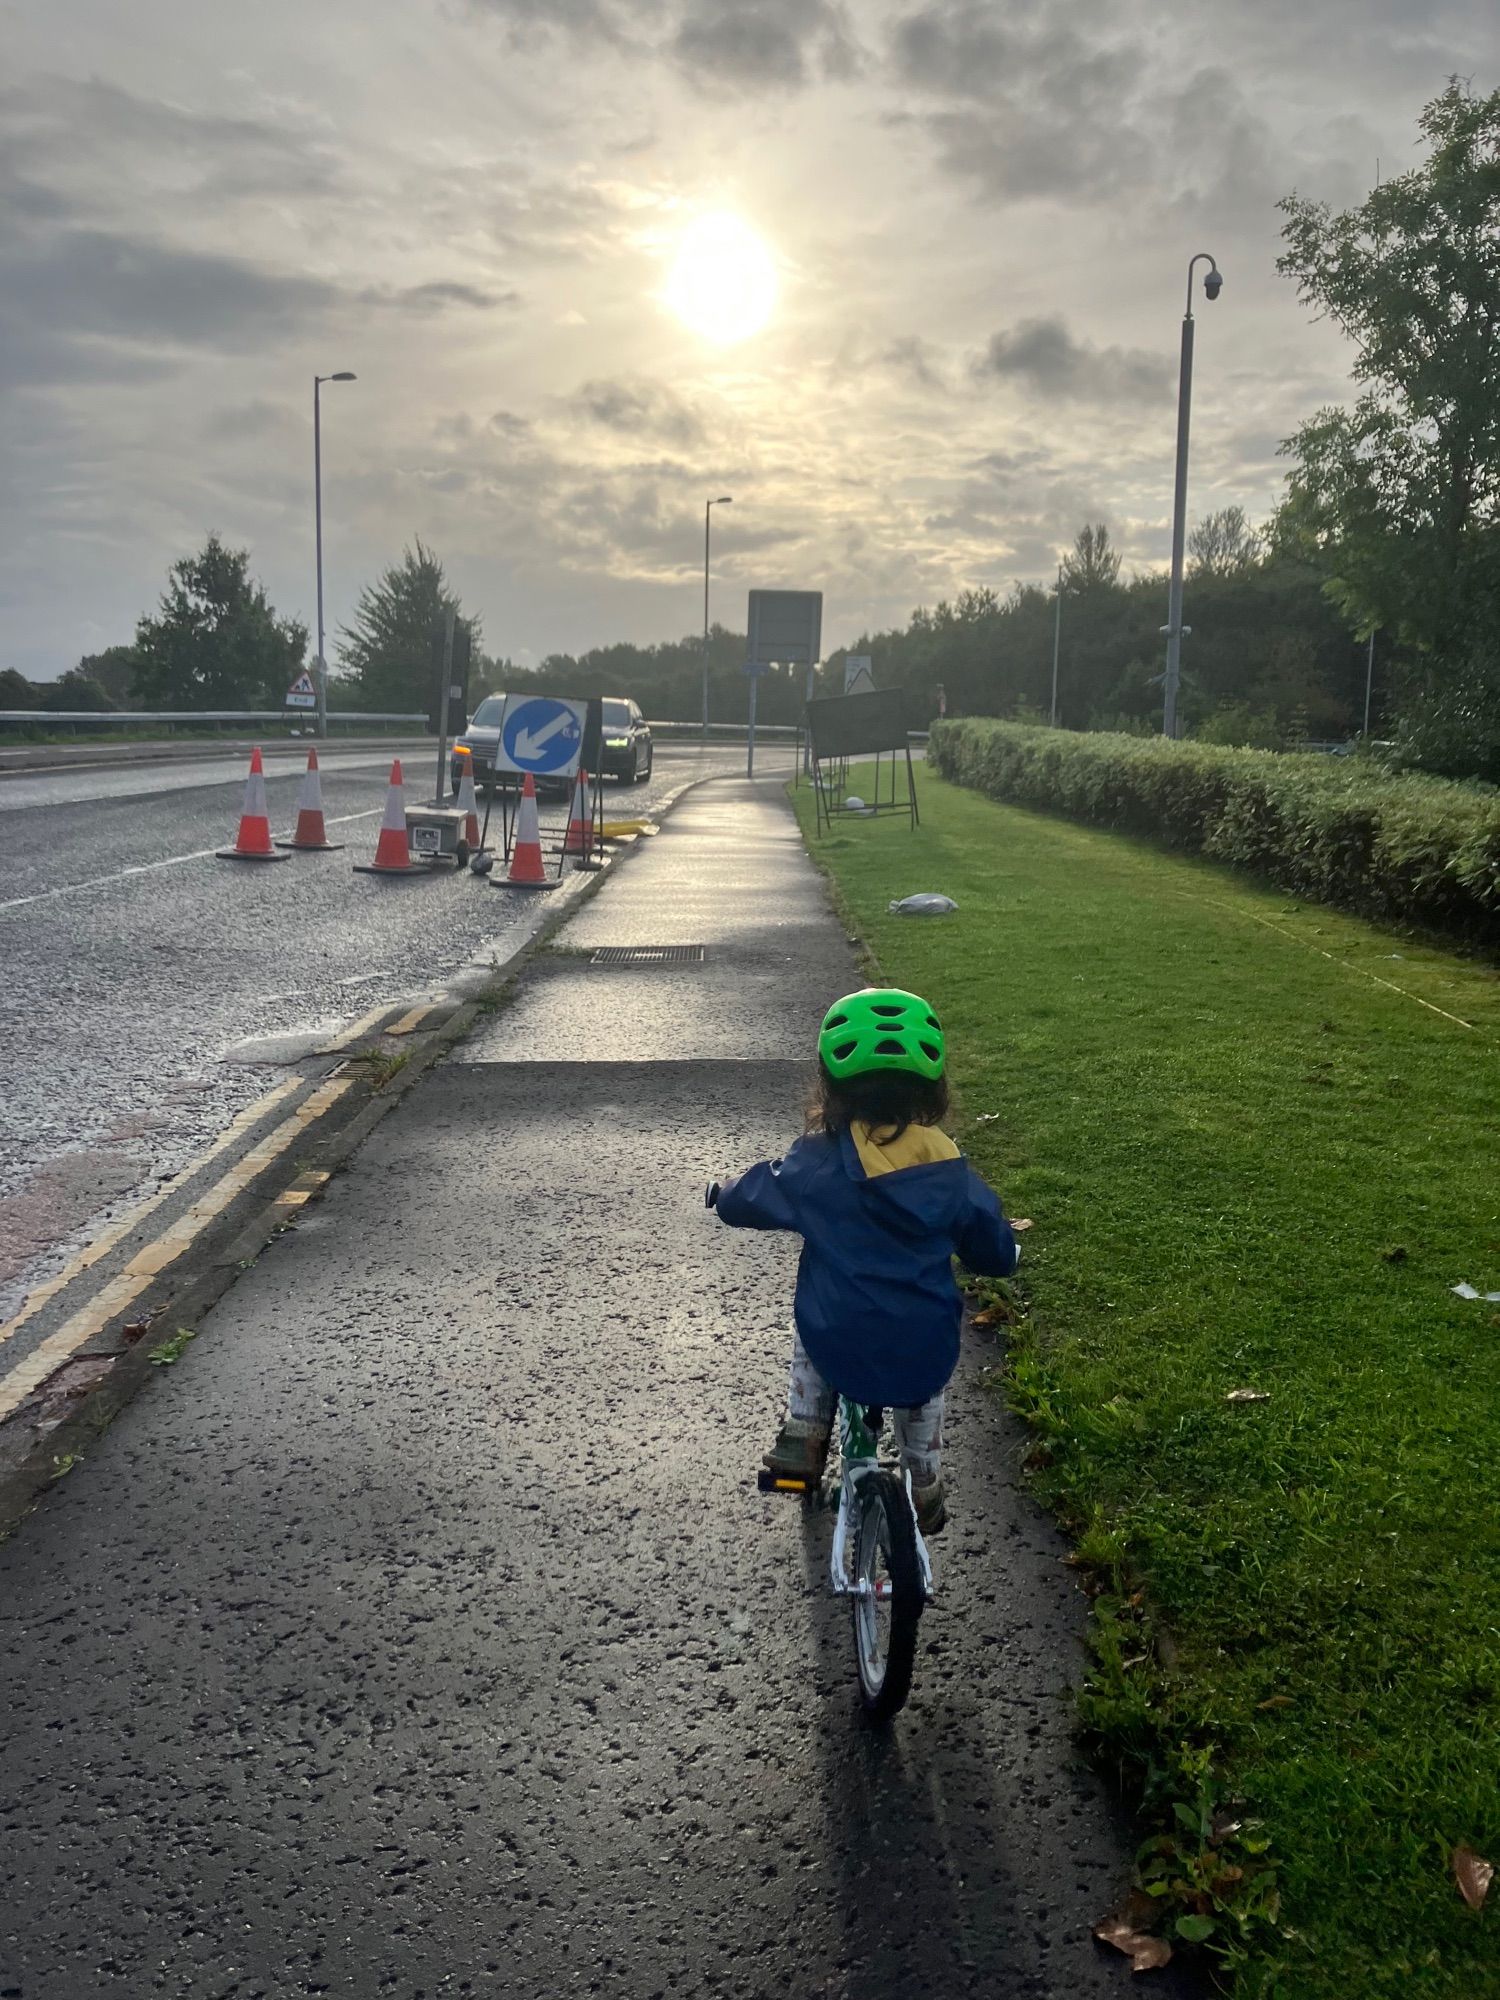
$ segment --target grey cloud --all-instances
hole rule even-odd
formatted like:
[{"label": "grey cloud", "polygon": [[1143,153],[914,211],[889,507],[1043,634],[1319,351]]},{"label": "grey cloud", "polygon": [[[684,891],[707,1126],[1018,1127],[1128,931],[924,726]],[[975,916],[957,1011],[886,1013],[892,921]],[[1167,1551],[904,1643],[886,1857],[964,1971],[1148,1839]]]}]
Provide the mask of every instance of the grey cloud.
[{"label": "grey cloud", "polygon": [[394,290],[371,289],[362,295],[366,302],[393,305],[402,309],[416,311],[441,310],[448,307],[491,310],[514,307],[520,304],[520,296],[515,290],[489,291],[460,281],[436,281]]},{"label": "grey cloud", "polygon": [[1168,370],[1162,358],[1145,351],[1114,346],[1101,347],[1075,339],[1059,317],[1029,318],[993,334],[984,353],[974,365],[979,378],[1014,381],[1038,395],[1050,399],[1106,402],[1157,403],[1166,397],[1170,387]]},{"label": "grey cloud", "polygon": [[574,398],[575,405],[588,419],[620,434],[653,438],[680,449],[687,449],[702,441],[706,430],[700,413],[665,385],[642,379],[613,379],[586,382]]},{"label": "grey cloud", "polygon": [[171,199],[207,195],[235,198],[265,194],[307,194],[327,189],[339,178],[340,164],[335,149],[299,112],[298,119],[199,112],[164,99],[147,98],[104,80],[43,76],[0,93],[0,127],[13,154],[42,167],[49,179],[68,179],[83,165],[112,190],[127,170],[134,182],[159,185]]},{"label": "grey cloud", "polygon": [[946,390],[948,386],[935,350],[931,343],[918,336],[904,336],[891,341],[882,352],[881,359],[894,372],[927,389]]},{"label": "grey cloud", "polygon": [[850,77],[859,67],[859,52],[844,8],[833,0],[692,0],[678,25],[673,50],[689,77],[701,85],[747,91],[799,87],[813,79],[834,80]]},{"label": "grey cloud", "polygon": [[222,345],[235,350],[254,346],[268,335],[283,335],[299,329],[339,298],[334,287],[301,274],[276,272],[218,254],[197,252],[99,230],[77,229],[50,236],[43,243],[12,246],[0,263],[0,284],[11,299],[22,301],[28,321],[41,328],[64,328],[71,336],[92,335],[132,341]]},{"label": "grey cloud", "polygon": [[892,74],[920,107],[893,114],[893,122],[918,126],[934,142],[941,166],[989,198],[1046,197],[1094,203],[1120,194],[1225,220],[1272,216],[1274,202],[1296,176],[1300,155],[1278,139],[1227,69],[1209,66],[1174,74],[1153,62],[1147,39],[1125,40],[1114,22],[1082,28],[1046,8],[1013,20],[974,0],[933,0],[898,21],[889,44]]}]

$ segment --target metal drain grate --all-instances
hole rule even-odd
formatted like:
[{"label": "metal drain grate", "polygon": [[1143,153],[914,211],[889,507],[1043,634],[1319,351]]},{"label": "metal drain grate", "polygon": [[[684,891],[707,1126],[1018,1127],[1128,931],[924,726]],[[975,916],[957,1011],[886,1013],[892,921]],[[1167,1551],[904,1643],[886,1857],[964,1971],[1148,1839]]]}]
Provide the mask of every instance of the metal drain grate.
[{"label": "metal drain grate", "polygon": [[701,964],[705,958],[705,948],[700,945],[601,946],[595,950],[590,961],[591,966],[631,966],[636,967],[666,965]]}]

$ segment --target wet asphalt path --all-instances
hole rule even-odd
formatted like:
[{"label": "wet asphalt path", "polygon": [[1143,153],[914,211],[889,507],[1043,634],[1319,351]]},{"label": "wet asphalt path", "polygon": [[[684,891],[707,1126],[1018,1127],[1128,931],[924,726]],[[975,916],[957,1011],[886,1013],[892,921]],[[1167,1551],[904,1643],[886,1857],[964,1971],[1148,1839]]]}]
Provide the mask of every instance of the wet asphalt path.
[{"label": "wet asphalt path", "polygon": [[[156,1993],[182,2000],[274,2000],[280,1995],[721,1997],[838,2000],[1092,2000],[1131,1991],[1129,1968],[1088,1936],[1128,1868],[1099,1789],[1070,1751],[1067,1685],[1080,1669],[1083,1600],[1015,1471],[1025,1441],[981,1379],[992,1352],[971,1341],[953,1391],[948,1443],[955,1519],[937,1547],[940,1600],[924,1620],[914,1699],[889,1732],[870,1733],[856,1711],[847,1616],[824,1592],[829,1516],[754,1491],[754,1468],[783,1394],[795,1242],[725,1229],[701,1207],[705,1176],[782,1149],[798,1125],[809,1023],[855,967],[779,802],[718,785],[698,792],[571,923],[553,960],[389,1116],[330,1190],[213,1311],[183,1360],[143,1395],[0,1553],[0,1636],[10,1667],[11,1713],[0,1751],[0,1991],[27,2000]],[[705,943],[704,968],[594,969],[580,951],[603,943]],[[588,1061],[575,1060],[578,1021],[596,1026]]]},{"label": "wet asphalt path", "polygon": [[[420,996],[478,957],[503,954],[530,907],[472,877],[445,870],[407,883],[353,876],[350,863],[372,853],[389,770],[389,753],[330,749],[322,786],[331,837],[349,843],[341,855],[302,855],[270,868],[215,860],[236,829],[246,766],[242,758],[0,779],[0,1047],[6,1053],[0,1084],[0,1321],[86,1227],[158,1177],[174,1174],[270,1083],[264,1038],[327,1036],[384,1002]],[[606,809],[636,814],[703,771],[732,768],[743,750],[660,745],[651,783],[606,790]],[[295,816],[300,758],[272,762],[267,778],[273,830],[287,830]],[[431,796],[436,749],[403,759],[409,802]]]}]

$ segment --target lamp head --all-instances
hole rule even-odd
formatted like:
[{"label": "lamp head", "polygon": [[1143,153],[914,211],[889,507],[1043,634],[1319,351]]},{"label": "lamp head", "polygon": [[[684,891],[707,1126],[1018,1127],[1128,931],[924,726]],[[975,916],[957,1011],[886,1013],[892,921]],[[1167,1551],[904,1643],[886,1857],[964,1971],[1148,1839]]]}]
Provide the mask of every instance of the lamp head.
[{"label": "lamp head", "polygon": [[1207,298],[1211,301],[1216,300],[1222,290],[1224,279],[1217,266],[1213,266],[1204,276],[1204,290]]}]

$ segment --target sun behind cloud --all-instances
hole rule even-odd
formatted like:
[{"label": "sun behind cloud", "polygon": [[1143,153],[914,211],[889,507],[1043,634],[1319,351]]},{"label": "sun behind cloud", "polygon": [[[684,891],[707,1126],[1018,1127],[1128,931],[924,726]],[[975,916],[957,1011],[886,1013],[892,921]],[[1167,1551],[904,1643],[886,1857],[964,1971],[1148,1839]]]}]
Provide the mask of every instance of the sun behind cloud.
[{"label": "sun behind cloud", "polygon": [[663,295],[666,304],[686,326],[704,338],[724,346],[741,342],[762,330],[774,307],[778,285],[773,255],[763,238],[737,215],[722,212],[702,215],[689,224],[680,238],[669,269]]}]

